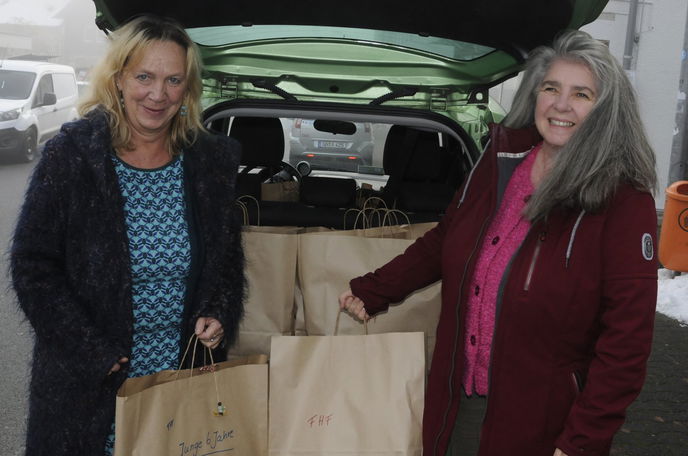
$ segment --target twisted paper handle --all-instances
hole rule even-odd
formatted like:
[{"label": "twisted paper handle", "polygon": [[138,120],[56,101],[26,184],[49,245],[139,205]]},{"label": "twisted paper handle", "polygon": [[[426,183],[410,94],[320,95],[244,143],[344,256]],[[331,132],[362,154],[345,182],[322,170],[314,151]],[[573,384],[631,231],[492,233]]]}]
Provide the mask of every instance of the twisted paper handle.
[{"label": "twisted paper handle", "polygon": [[[204,361],[204,366],[199,369],[202,372],[211,372],[213,376],[217,402],[217,406],[213,411],[213,415],[218,416],[223,416],[226,410],[220,399],[218,383],[217,382],[217,377],[215,374],[216,368],[211,349],[205,346],[204,355],[207,351],[211,361],[211,365],[205,365],[205,358]],[[194,342],[194,346],[192,354],[191,366],[189,378],[193,377],[193,367],[195,363],[195,358],[198,341],[198,337],[194,334],[190,338],[183,355],[177,370],[177,379],[182,366],[186,358],[192,342]]]}]

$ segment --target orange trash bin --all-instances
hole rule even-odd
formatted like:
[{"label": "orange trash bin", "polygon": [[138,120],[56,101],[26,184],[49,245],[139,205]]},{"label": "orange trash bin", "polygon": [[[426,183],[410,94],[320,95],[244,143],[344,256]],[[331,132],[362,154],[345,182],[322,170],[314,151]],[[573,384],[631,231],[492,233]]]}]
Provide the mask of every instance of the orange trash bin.
[{"label": "orange trash bin", "polygon": [[663,219],[660,233],[659,248],[659,260],[664,267],[671,270],[684,272],[688,272],[688,181],[677,181],[669,186],[666,190],[666,198]]}]

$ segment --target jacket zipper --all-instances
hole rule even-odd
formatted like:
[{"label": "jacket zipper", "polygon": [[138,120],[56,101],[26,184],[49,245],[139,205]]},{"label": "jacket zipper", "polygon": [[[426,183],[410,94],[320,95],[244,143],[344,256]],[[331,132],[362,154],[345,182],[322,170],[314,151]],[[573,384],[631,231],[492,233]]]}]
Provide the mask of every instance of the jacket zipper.
[{"label": "jacket zipper", "polygon": [[[441,435],[446,431],[448,414],[454,397],[453,378],[455,374],[456,366],[456,354],[460,330],[459,319],[461,298],[463,291],[463,286],[465,282],[469,264],[482,244],[484,234],[489,221],[493,219],[498,208],[494,208],[491,214],[486,217],[483,222],[476,242],[471,253],[466,261],[459,290],[457,306],[455,316],[457,322],[452,353],[449,380],[449,400],[443,416],[442,424],[435,438],[432,454],[437,456],[437,451]],[[484,148],[483,153],[478,160],[469,175],[461,198],[457,206],[457,211],[463,202],[469,187],[474,172],[477,167],[479,161],[485,156],[485,152],[492,139],[490,139]]]},{"label": "jacket zipper", "polygon": [[448,381],[449,389],[449,399],[444,413],[441,427],[436,435],[432,453],[433,455],[437,455],[437,451],[441,435],[445,432],[447,425],[448,415],[453,399],[455,392],[453,386],[453,380],[456,368],[456,354],[460,331],[460,323],[459,319],[461,298],[468,268],[468,266],[473,258],[482,242],[484,233],[488,223],[492,216],[488,216],[483,222],[477,241],[473,249],[464,266],[464,270],[462,276],[462,281],[459,289],[458,300],[456,308],[455,317],[457,322],[451,359],[450,373]]},{"label": "jacket zipper", "polygon": [[543,243],[546,239],[546,230],[540,233],[531,261],[528,271],[525,283],[524,284],[524,291],[528,291],[530,286],[536,263],[540,253],[541,247]]},{"label": "jacket zipper", "polygon": [[495,324],[493,330],[492,342],[490,350],[490,355],[488,367],[488,393],[486,397],[485,411],[481,425],[481,430],[487,420],[487,417],[491,395],[489,392],[493,383],[492,379],[494,346],[496,339],[497,329],[499,322],[499,316],[501,313],[501,302],[503,295],[504,288],[510,274],[514,258],[517,256],[522,247],[523,243],[522,242],[515,254],[511,258],[504,272],[504,274],[500,282],[496,305]]},{"label": "jacket zipper", "polygon": [[[445,432],[447,425],[448,415],[454,395],[453,380],[456,368],[456,354],[460,331],[460,311],[461,297],[463,293],[463,288],[466,278],[468,267],[477,250],[480,245],[489,220],[494,216],[496,209],[484,219],[476,242],[464,266],[461,283],[458,291],[458,299],[455,313],[456,329],[451,357],[450,373],[448,381],[449,393],[449,400],[443,416],[441,427],[436,435],[433,447],[432,454],[437,456],[437,451],[441,435]],[[470,185],[474,173],[478,163],[485,155],[483,152],[473,167],[467,179],[462,196],[457,206],[457,212],[463,202]],[[483,149],[484,153],[491,140],[488,140],[487,144]]]}]

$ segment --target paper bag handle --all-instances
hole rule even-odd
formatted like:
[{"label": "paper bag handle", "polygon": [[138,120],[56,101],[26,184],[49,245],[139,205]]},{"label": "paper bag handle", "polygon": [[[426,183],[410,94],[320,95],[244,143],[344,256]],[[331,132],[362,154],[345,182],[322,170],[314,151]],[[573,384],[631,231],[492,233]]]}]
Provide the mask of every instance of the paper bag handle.
[{"label": "paper bag handle", "polygon": [[[340,309],[340,310],[337,314],[335,325],[334,333],[333,335],[337,336],[338,331],[340,316],[343,313],[343,309]],[[368,336],[368,331],[367,320],[363,320],[364,330],[364,334]]]},{"label": "paper bag handle", "polygon": [[[195,363],[195,358],[196,350],[198,342],[198,338],[194,333],[189,339],[185,350],[181,360],[178,367],[177,372],[180,372],[188,353],[190,347],[192,342],[194,342],[194,347],[192,355],[191,366],[191,377],[193,373],[193,367]],[[212,352],[209,347],[205,347],[210,356],[211,361],[211,365],[215,364],[214,363]]]},{"label": "paper bag handle", "polygon": [[388,209],[384,211],[384,215],[382,223],[382,226],[391,226],[392,224],[388,219],[394,218],[394,225],[399,225],[397,215],[398,214],[404,217],[408,226],[411,224],[409,216],[404,212],[400,210],[396,209]]},{"label": "paper bag handle", "polygon": [[[359,220],[361,220],[363,229],[370,228],[372,223],[372,216],[379,214],[377,209],[372,203],[369,207],[369,203],[376,201],[386,210],[388,209],[386,203],[382,198],[371,196],[366,199],[360,209],[354,208],[348,209],[345,213],[343,223],[343,229],[347,229],[346,223],[349,212],[353,211],[357,213],[353,226],[354,230],[358,226]],[[379,215],[378,216],[378,220],[381,225],[383,222]],[[367,215],[367,211],[371,212],[370,216]]]},{"label": "paper bag handle", "polygon": [[257,199],[250,195],[243,195],[236,198],[235,203],[242,209],[243,217],[244,215],[243,225],[250,225],[250,219],[248,211],[248,205],[243,201],[246,200],[251,201],[255,204],[257,213],[257,221],[256,225],[260,226],[260,205]]},{"label": "paper bag handle", "polygon": [[[213,414],[217,416],[224,416],[225,408],[220,399],[217,377],[215,374],[215,365],[211,349],[205,346],[204,355],[206,350],[210,357],[211,363],[208,369],[212,374],[216,393],[217,402],[217,406],[215,410],[213,410]],[[195,363],[195,358],[198,339],[197,335],[194,334],[190,337],[183,355],[177,370],[177,379],[187,355],[192,342],[194,342],[194,346],[192,354],[190,373],[189,378],[192,378],[193,374],[193,367]],[[204,370],[205,366],[199,369]]]},{"label": "paper bag handle", "polygon": [[[364,237],[367,237],[366,230],[373,227],[373,217],[377,217],[378,226],[383,227],[391,227],[394,225],[400,225],[399,220],[399,215],[405,219],[407,225],[411,225],[409,215],[399,209],[390,209],[386,207],[382,208],[372,208],[362,209],[350,208],[345,212],[344,217],[343,229],[347,229],[346,223],[349,213],[353,211],[356,215],[352,228],[356,229],[361,219]],[[369,215],[366,211],[370,211]],[[382,237],[384,237],[384,229],[383,233]]]},{"label": "paper bag handle", "polygon": [[246,204],[239,200],[235,200],[235,204],[240,208],[243,216],[242,221],[242,225],[248,225],[249,223],[248,210],[246,206]]}]

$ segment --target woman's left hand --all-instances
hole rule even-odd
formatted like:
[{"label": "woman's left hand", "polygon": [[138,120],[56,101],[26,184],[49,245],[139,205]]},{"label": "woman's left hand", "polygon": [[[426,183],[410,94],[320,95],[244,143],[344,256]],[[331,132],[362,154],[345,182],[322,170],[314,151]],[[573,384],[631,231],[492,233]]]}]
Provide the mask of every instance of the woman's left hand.
[{"label": "woman's left hand", "polygon": [[199,317],[195,326],[195,334],[201,342],[202,344],[211,349],[215,349],[221,342],[224,336],[224,331],[222,325],[217,319],[210,317]]},{"label": "woman's left hand", "polygon": [[554,453],[553,456],[566,456],[568,455],[561,450],[557,448]]}]

